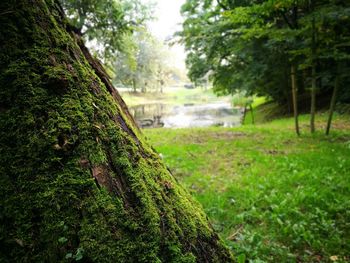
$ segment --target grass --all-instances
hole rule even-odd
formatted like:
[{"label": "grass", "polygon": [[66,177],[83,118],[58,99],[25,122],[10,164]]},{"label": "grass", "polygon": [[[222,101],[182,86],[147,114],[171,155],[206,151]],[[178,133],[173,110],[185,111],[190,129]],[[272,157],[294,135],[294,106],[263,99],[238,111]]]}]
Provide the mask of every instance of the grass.
[{"label": "grass", "polygon": [[310,136],[307,114],[300,117],[303,133],[301,137],[296,137],[293,131],[293,120],[289,118],[254,126],[249,125],[237,128],[176,129],[152,129],[144,131],[149,140],[161,155],[173,173],[203,206],[213,226],[232,250],[240,263],[246,261],[253,262],[350,262],[350,126],[349,117],[336,115],[331,136],[327,137],[320,131],[325,125],[326,115],[318,115],[317,120],[318,133]]},{"label": "grass", "polygon": [[268,99],[265,97],[255,97],[252,104],[252,107],[255,108],[259,106],[268,102]]},{"label": "grass", "polygon": [[199,104],[208,103],[212,103],[225,100],[228,101],[231,99],[228,97],[222,97],[218,98],[211,89],[204,90],[199,88],[194,89],[176,88],[170,88],[164,88],[164,93],[153,92],[147,93],[133,93],[122,91],[121,94],[127,105],[130,106],[155,103],[162,103],[166,104],[179,105],[187,103]]},{"label": "grass", "polygon": [[[281,116],[286,116],[285,109],[283,106],[279,105],[275,102],[271,101],[267,101],[265,97],[258,97],[256,98],[255,98],[252,104],[254,117],[254,122],[259,124],[267,122],[277,118],[281,118]],[[252,124],[252,116],[250,111],[248,108],[244,122],[244,124]]]}]

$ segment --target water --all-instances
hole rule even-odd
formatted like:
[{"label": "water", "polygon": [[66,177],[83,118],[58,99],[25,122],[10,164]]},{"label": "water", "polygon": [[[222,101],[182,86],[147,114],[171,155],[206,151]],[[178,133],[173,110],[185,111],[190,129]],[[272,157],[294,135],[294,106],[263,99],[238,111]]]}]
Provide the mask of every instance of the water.
[{"label": "water", "polygon": [[228,103],[221,102],[223,103],[215,103],[196,105],[191,104],[179,105],[170,105],[157,103],[140,105],[136,106],[130,108],[130,112],[134,117],[136,121],[141,128],[159,128],[157,127],[174,128],[203,127],[216,126],[231,127],[240,125],[242,114],[240,109],[234,108]]}]

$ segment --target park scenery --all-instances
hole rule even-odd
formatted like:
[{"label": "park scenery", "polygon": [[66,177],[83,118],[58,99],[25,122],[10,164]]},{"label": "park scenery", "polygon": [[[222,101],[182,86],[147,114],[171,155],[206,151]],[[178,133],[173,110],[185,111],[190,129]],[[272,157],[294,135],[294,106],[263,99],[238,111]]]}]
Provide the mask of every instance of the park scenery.
[{"label": "park scenery", "polygon": [[101,262],[190,263],[334,262],[343,263],[350,262],[350,2],[341,0],[31,0],[0,0],[0,262]]}]

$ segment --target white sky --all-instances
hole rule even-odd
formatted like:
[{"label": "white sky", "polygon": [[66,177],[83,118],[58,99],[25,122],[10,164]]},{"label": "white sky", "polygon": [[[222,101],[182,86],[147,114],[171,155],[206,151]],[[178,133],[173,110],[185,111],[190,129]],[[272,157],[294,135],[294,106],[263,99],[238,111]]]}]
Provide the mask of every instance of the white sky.
[{"label": "white sky", "polygon": [[[181,30],[181,26],[182,18],[180,12],[180,7],[184,4],[186,0],[142,0],[145,2],[155,2],[156,4],[154,16],[155,20],[149,23],[149,28],[153,35],[163,41],[168,39],[170,37],[177,31]],[[179,69],[185,69],[185,52],[183,46],[179,45],[173,45],[170,49],[175,61],[174,62]]]}]

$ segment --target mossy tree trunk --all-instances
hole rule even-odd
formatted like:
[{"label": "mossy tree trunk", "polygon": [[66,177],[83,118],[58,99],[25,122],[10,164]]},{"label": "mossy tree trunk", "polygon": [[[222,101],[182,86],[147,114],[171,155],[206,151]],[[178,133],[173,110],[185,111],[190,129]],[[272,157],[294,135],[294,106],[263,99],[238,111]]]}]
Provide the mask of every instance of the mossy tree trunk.
[{"label": "mossy tree trunk", "polygon": [[124,103],[117,92],[112,86],[102,66],[89,53],[78,36],[74,34],[65,20],[62,10],[55,0],[1,0],[0,8],[0,174],[0,262],[55,262],[80,260],[88,262],[230,262],[232,258],[210,226],[201,208],[177,182],[162,163],[159,157],[147,144],[134,123]]}]

